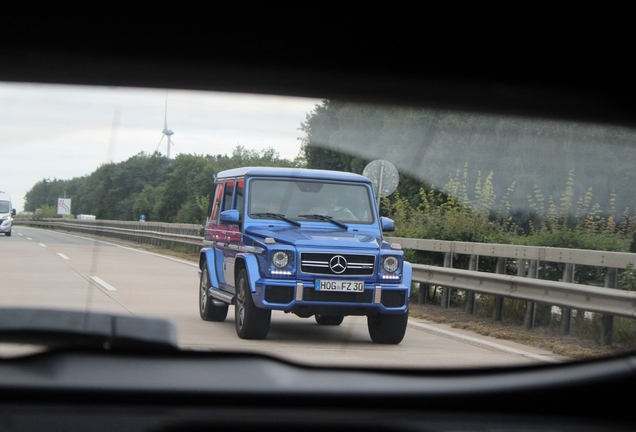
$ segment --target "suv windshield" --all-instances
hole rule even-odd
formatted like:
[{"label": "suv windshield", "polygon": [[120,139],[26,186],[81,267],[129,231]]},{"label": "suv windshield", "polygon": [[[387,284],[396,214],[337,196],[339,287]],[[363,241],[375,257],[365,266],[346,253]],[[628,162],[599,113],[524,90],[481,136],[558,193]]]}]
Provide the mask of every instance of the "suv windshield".
[{"label": "suv windshield", "polygon": [[280,214],[291,219],[305,219],[309,216],[318,215],[327,216],[341,222],[370,224],[374,221],[369,189],[362,185],[327,182],[253,179],[250,184],[249,201],[249,217],[264,218],[270,218],[267,213]]}]

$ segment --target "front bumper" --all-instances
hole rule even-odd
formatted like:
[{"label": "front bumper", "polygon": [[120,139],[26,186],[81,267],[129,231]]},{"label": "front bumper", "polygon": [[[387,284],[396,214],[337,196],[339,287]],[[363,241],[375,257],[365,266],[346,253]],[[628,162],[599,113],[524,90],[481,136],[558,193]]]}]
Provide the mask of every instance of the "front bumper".
[{"label": "front bumper", "polygon": [[4,220],[0,222],[0,233],[6,233],[11,232],[12,228],[12,220]]},{"label": "front bumper", "polygon": [[255,285],[255,292],[252,293],[255,304],[260,308],[293,312],[300,315],[323,314],[364,315],[371,313],[403,313],[407,310],[410,287],[403,284],[365,283],[365,292],[340,292],[315,290],[313,281],[300,281],[260,278]]}]

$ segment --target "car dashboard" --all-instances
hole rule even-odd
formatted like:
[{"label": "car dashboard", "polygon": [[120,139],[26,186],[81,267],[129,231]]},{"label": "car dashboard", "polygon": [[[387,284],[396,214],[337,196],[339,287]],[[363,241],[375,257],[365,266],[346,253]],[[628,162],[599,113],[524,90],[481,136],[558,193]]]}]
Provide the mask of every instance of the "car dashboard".
[{"label": "car dashboard", "polygon": [[237,353],[178,352],[167,354],[153,354],[72,350],[55,350],[21,358],[3,359],[0,363],[0,430],[114,430],[131,431],[154,430],[192,430],[230,428],[234,430],[264,429],[339,430],[445,431],[452,430],[628,430],[632,428],[628,412],[602,410],[606,395],[627,395],[633,386],[636,361],[632,357],[520,369],[440,371],[349,369],[326,369],[295,364],[271,357]]}]

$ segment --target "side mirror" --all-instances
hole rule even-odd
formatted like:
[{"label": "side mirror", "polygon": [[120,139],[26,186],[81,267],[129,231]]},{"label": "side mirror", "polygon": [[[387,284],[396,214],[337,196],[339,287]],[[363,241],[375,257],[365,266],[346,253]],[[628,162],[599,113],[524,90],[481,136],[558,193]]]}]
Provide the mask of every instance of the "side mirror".
[{"label": "side mirror", "polygon": [[14,217],[17,213],[16,212],[16,209],[12,209],[11,213]]},{"label": "side mirror", "polygon": [[240,215],[239,211],[234,209],[235,210],[228,210],[221,212],[220,217],[220,221],[224,223],[231,224],[236,224],[240,223]]},{"label": "side mirror", "polygon": [[381,227],[382,231],[387,232],[391,232],[395,231],[395,224],[393,220],[389,218],[385,217],[381,217],[380,219]]}]

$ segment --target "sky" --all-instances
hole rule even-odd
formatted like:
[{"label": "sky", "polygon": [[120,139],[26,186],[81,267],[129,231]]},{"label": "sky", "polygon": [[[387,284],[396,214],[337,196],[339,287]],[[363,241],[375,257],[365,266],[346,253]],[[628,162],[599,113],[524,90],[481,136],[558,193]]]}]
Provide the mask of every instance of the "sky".
[{"label": "sky", "polygon": [[[121,162],[140,152],[151,153],[158,149],[164,155],[167,151],[166,138],[161,142],[166,103],[166,90],[126,88],[0,83],[0,190],[11,194],[13,206],[19,213],[23,207],[25,194],[37,182],[43,179],[68,179],[89,174],[102,164],[110,161]],[[259,151],[273,147],[283,158],[294,159],[300,152],[301,124],[320,101],[315,99],[211,92],[171,90],[167,92],[167,127],[174,132],[170,155],[173,159],[178,153],[201,154],[230,154],[237,145]]]}]

